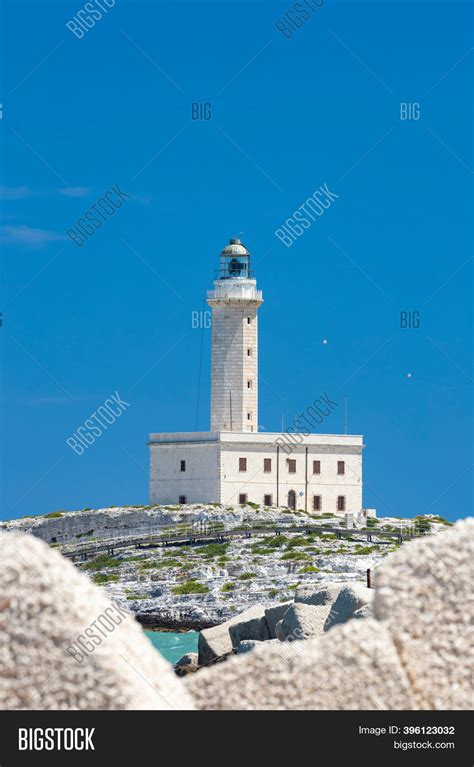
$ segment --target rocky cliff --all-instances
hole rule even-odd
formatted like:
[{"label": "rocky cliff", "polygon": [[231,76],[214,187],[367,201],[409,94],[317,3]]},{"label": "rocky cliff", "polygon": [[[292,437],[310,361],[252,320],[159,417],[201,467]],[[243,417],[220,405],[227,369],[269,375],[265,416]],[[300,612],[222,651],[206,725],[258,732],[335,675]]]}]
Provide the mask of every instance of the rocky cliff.
[{"label": "rocky cliff", "polygon": [[[297,531],[235,538],[229,541],[140,548],[132,545],[76,562],[76,566],[104,588],[109,598],[132,611],[140,622],[148,627],[178,629],[200,629],[219,624],[257,603],[269,606],[293,599],[296,590],[308,586],[318,586],[327,582],[366,583],[366,573],[400,545],[396,541],[377,538],[377,531],[395,530],[410,524],[410,520],[387,518],[373,521],[373,539],[369,543],[365,532],[354,528],[350,537],[338,540],[331,529],[340,526],[341,518],[328,514],[318,516],[281,509],[263,510],[248,506],[240,508],[194,505],[173,507],[118,507],[72,512],[56,512],[40,517],[30,517],[7,522],[1,527],[11,532],[29,532],[63,553],[80,542],[98,543],[113,536],[121,538],[185,523],[197,526],[219,523],[227,528],[264,522],[286,525],[322,524],[330,530],[325,532],[306,533]],[[447,523],[433,515],[415,520],[415,529],[435,533],[445,528]]]}]

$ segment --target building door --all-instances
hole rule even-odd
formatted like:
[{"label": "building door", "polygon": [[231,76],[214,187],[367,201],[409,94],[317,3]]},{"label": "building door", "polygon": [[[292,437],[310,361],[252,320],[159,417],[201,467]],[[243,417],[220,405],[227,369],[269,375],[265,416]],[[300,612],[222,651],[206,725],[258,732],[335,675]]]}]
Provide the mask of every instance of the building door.
[{"label": "building door", "polygon": [[288,508],[294,510],[296,510],[296,495],[294,490],[290,490],[288,493]]}]

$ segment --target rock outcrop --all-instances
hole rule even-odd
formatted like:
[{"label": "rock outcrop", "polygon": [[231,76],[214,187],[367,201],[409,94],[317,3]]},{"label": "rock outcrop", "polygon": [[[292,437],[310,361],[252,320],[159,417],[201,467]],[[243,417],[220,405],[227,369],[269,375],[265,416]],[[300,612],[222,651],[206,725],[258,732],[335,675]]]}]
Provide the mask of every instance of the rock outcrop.
[{"label": "rock outcrop", "polygon": [[[142,625],[153,628],[200,630],[221,624],[256,604],[262,603],[268,608],[290,600],[313,603],[314,595],[320,588],[336,589],[351,582],[365,583],[367,568],[375,568],[398,544],[395,538],[390,545],[381,545],[376,532],[404,525],[404,521],[387,518],[373,521],[373,541],[367,541],[367,533],[354,529],[340,540],[329,531],[341,522],[340,516],[324,516],[278,508],[261,511],[251,507],[199,504],[178,506],[116,507],[68,512],[58,511],[47,515],[14,520],[0,524],[0,531],[31,533],[66,554],[80,547],[90,552],[86,561],[77,556],[75,563],[105,589],[110,599],[133,613]],[[185,525],[187,530],[203,531],[215,525],[221,530],[263,523],[279,527],[280,535],[274,536],[271,530],[265,534],[219,541],[210,539],[185,546],[137,549],[134,540],[147,535],[160,535]],[[435,533],[445,528],[444,524],[431,517],[428,525]],[[93,549],[105,543],[109,546],[110,557],[98,549],[94,560]],[[309,535],[305,525],[324,527],[326,532],[314,530]],[[191,588],[180,590],[189,580]],[[269,624],[270,634],[274,636],[274,628]]]},{"label": "rock outcrop", "polygon": [[[248,653],[230,659],[217,669],[205,669],[196,674],[188,687],[199,709],[388,709],[472,709],[472,603],[474,544],[474,520],[463,520],[439,535],[426,537],[406,544],[377,569],[375,580],[374,618],[350,620],[343,625],[334,625],[318,638],[267,647],[265,642]],[[298,609],[321,609],[322,606],[300,604]],[[345,598],[340,605],[357,603]],[[367,603],[357,609],[366,611]],[[288,609],[295,611],[297,603]]]}]

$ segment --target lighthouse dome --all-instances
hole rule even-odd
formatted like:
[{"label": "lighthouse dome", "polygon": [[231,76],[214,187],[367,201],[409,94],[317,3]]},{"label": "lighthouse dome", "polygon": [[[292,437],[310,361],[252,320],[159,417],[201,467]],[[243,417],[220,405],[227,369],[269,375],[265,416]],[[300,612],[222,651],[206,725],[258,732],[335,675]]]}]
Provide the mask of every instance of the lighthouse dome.
[{"label": "lighthouse dome", "polygon": [[246,248],[241,242],[239,238],[231,238],[229,242],[223,249],[221,252],[221,256],[239,256],[244,255],[248,256],[249,252]]}]

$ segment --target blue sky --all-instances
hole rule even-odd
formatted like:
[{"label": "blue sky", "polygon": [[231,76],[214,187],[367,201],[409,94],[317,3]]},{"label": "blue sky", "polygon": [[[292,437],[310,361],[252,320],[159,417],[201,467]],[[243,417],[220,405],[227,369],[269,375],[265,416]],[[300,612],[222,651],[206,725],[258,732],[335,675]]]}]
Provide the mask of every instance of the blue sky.
[{"label": "blue sky", "polygon": [[[64,25],[83,7],[77,2],[3,3],[1,241],[2,250],[2,518],[66,509],[148,502],[148,432],[209,429],[209,330],[192,329],[192,312],[204,309],[220,250],[230,236],[240,235],[250,250],[265,302],[260,311],[260,424],[268,431],[279,431],[283,414],[287,425],[323,391],[340,404],[321,428],[331,433],[343,432],[343,398],[349,396],[349,432],[365,435],[364,505],[385,514],[437,513],[452,519],[471,513],[471,368],[472,62],[469,5],[456,2],[324,2],[288,40],[275,26],[292,3],[241,2],[143,3],[120,0],[80,40]],[[64,441],[116,390],[131,407],[80,457]],[[289,249],[273,233],[324,182],[339,198]],[[81,248],[64,234],[115,182],[131,197]],[[400,311],[421,311],[420,328],[400,329]],[[192,102],[211,102],[212,119],[192,121]],[[420,120],[400,120],[400,102],[419,102]]]}]

